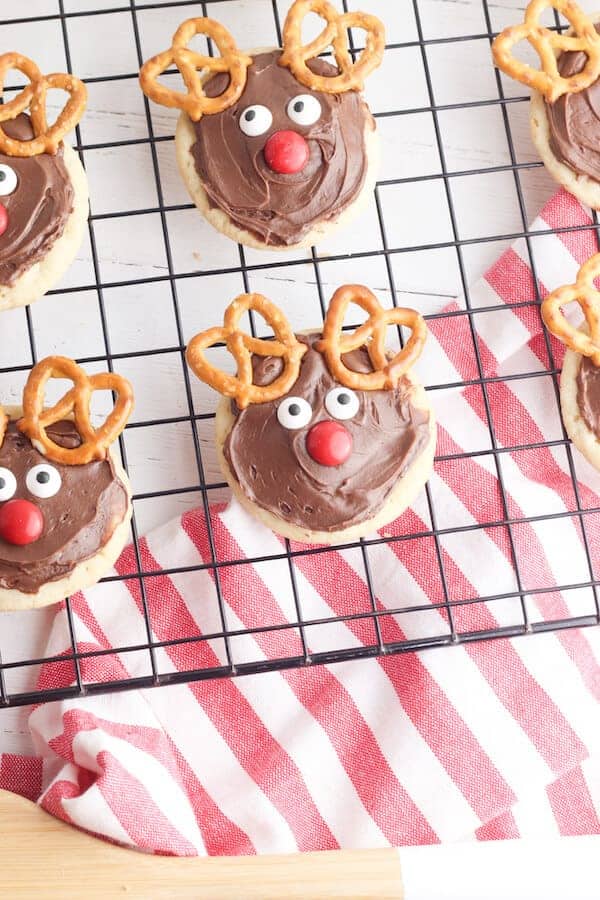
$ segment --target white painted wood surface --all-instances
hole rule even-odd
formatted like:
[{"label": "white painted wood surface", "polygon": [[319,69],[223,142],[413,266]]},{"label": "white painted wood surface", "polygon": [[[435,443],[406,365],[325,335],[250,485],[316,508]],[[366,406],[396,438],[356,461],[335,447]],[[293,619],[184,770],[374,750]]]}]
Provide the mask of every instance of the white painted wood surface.
[{"label": "white painted wood surface", "polygon": [[[179,345],[159,212],[103,219],[109,213],[158,209],[158,199],[150,144],[142,142],[114,148],[106,143],[143,140],[148,134],[143,97],[134,78],[90,82],[88,110],[81,125],[83,159],[89,176],[93,222],[100,278],[105,285],[158,277],[157,283],[104,287],[103,296],[112,353],[123,354]],[[382,68],[369,79],[367,94],[373,112],[417,111],[378,119],[383,148],[382,181],[441,173],[433,114],[422,109],[431,105],[419,46],[388,50]],[[434,103],[442,105],[494,99],[498,95],[481,0],[418,0],[424,40],[479,34],[476,40],[426,44]],[[218,321],[229,299],[245,289],[240,273],[213,275],[212,270],[240,266],[238,246],[212,230],[195,210],[179,209],[166,213],[174,273],[199,273],[176,281],[184,339]],[[58,293],[30,307],[38,357],[59,352],[81,358],[104,356],[105,349],[90,243],[86,241]],[[86,79],[129,75],[138,69],[131,11],[110,12],[127,6],[127,0],[64,0],[67,13],[106,9],[104,15],[69,17],[66,26],[74,73]],[[127,430],[124,440],[135,494],[198,485],[191,428],[185,423]],[[454,240],[442,178],[379,188],[389,247],[399,248]],[[438,118],[448,173],[507,165],[511,162],[500,105],[439,111]],[[450,178],[459,239],[512,233],[523,226],[511,171]],[[382,239],[374,201],[353,227],[317,247],[318,255],[343,257],[320,265],[325,300],[339,284],[350,281],[366,282],[388,304],[392,303],[384,257],[342,258],[350,252],[382,249]],[[391,259],[399,302],[427,312],[437,311],[462,290],[456,251],[451,247],[394,254]],[[175,352],[117,360],[114,367],[134,381],[137,402],[133,422],[187,415],[181,355]],[[36,60],[44,71],[65,71],[66,61],[57,0],[30,0],[20,4],[0,0],[0,18],[47,16],[46,20],[1,25],[2,49],[17,49]],[[309,251],[301,264],[251,270],[248,285],[283,305],[294,325],[305,328],[321,321],[314,268]],[[277,43],[271,0],[231,0],[210,5],[210,14],[224,22],[242,46],[262,46]],[[52,611],[3,615],[1,649],[9,647],[13,660],[41,654]],[[184,17],[202,14],[201,5],[178,7],[159,0],[158,8],[136,11],[144,59],[169,45],[172,32]],[[389,44],[417,41],[418,31],[411,0],[362,0],[361,7],[385,19]],[[18,310],[3,314],[0,368],[31,365],[26,312]],[[135,502],[139,532],[199,504],[199,493],[193,491]],[[172,140],[157,143],[163,202],[172,207],[190,202],[176,170]],[[528,219],[532,219],[555,187],[542,167],[520,172]],[[467,279],[474,281],[510,242],[491,240],[464,246],[462,256]],[[3,711],[0,721],[0,751],[19,751],[27,747],[26,710]],[[508,105],[517,162],[536,160],[528,129],[528,103]],[[494,31],[520,18],[523,0],[491,0],[489,7]],[[213,448],[212,422],[198,425],[208,482],[221,481]],[[0,375],[0,399],[6,403],[18,403],[26,372]],[[152,105],[152,124],[157,136],[172,136],[177,112]],[[193,391],[196,412],[212,410],[217,397],[195,381]],[[282,256],[245,250],[246,263],[255,267]],[[24,675],[10,675],[12,691],[33,683]],[[523,96],[527,91],[504,80],[507,96]],[[278,0],[282,21],[290,2]]]}]

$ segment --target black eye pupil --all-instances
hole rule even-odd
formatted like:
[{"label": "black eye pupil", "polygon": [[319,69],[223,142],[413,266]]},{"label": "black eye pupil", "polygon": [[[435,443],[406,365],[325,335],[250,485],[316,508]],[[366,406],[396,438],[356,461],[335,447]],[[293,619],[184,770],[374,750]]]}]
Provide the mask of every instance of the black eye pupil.
[{"label": "black eye pupil", "polygon": [[0,477],[0,490],[4,489],[4,488],[6,485],[6,480],[2,477]]},{"label": "black eye pupil", "polygon": [[0,182],[5,180],[7,176],[6,170],[0,169]]},{"label": "black eye pupil", "polygon": [[296,403],[293,403],[289,405],[288,411],[291,416],[296,416],[300,414],[301,410],[300,405]]},{"label": "black eye pupil", "polygon": [[37,473],[36,478],[37,482],[41,484],[45,484],[49,482],[50,478],[50,473],[44,471]]},{"label": "black eye pupil", "polygon": [[304,110],[305,105],[304,101],[299,101],[295,102],[293,108],[295,112],[300,113]]},{"label": "black eye pupil", "polygon": [[351,399],[349,394],[345,393],[342,393],[338,395],[337,399],[339,404],[344,405],[345,405],[349,404]]},{"label": "black eye pupil", "polygon": [[244,116],[245,120],[249,122],[256,118],[256,110],[252,109],[250,109],[245,112]]}]

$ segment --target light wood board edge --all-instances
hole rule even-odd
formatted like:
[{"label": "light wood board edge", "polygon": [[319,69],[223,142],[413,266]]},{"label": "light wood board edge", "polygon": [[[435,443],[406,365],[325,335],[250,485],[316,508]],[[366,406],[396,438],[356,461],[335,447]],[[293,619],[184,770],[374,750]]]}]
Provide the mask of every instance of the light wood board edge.
[{"label": "light wood board edge", "polygon": [[162,900],[168,898],[203,900],[288,900],[403,900],[398,850],[390,849],[334,851],[277,856],[188,858],[154,856],[117,847],[64,824],[31,802],[11,793],[0,790],[0,894],[12,900],[35,897],[41,900],[109,900],[113,897],[125,897],[129,900]]}]

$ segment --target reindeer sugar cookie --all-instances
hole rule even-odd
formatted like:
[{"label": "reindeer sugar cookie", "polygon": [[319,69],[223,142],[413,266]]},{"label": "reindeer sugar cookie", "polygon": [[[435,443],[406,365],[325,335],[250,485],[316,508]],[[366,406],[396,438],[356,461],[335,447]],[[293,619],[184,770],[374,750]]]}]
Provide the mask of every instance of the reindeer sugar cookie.
[{"label": "reindeer sugar cookie", "polygon": [[[112,372],[88,376],[74,361],[63,357],[49,357],[33,367],[24,390],[22,408],[0,408],[0,610],[33,608],[59,601],[78,590],[91,586],[113,566],[127,539],[132,509],[129,481],[117,457],[112,455],[109,448],[123,430],[133,407],[133,395],[130,383]],[[115,406],[102,426],[95,430],[90,423],[90,405],[92,394],[96,390],[112,391],[116,396]],[[44,409],[45,386],[51,378],[69,379],[74,385],[52,408]]]},{"label": "reindeer sugar cookie", "polygon": [[[296,336],[281,311],[261,294],[240,295],[227,307],[223,327],[215,327],[192,338],[186,355],[194,374],[224,395],[216,415],[216,436],[221,468],[236,498],[273,531],[302,542],[331,543],[354,539],[387,525],[408,507],[429,476],[436,442],[434,417],[425,392],[410,371],[422,350],[427,331],[423,318],[413,310],[402,308],[384,310],[368,288],[347,284],[334,293],[322,330]],[[239,331],[240,318],[250,309],[260,314],[274,331],[274,340],[257,339]],[[234,377],[212,366],[205,350],[222,341],[238,363]],[[393,357],[385,351],[386,328],[401,323],[412,330],[405,347]],[[351,333],[342,331],[346,311],[352,302],[368,313],[367,321]]]},{"label": "reindeer sugar cookie", "polygon": [[[182,109],[176,132],[177,159],[182,176],[197,207],[217,229],[241,243],[257,248],[290,249],[313,245],[333,228],[346,223],[373,191],[378,143],[373,119],[360,93],[366,77],[381,63],[385,41],[383,24],[373,16],[358,12],[341,15],[325,0],[294,0],[283,28],[283,48],[243,53],[223,26],[209,18],[188,19],[176,31],[171,48],[144,63],[139,76],[143,91],[158,104]],[[318,38],[303,47],[300,30],[306,14],[315,12],[327,22]],[[163,86],[157,79],[173,63],[181,71],[188,93],[184,94]],[[216,58],[200,55],[186,48],[198,33],[211,38],[221,54]],[[347,28],[363,29],[367,45],[354,62],[349,50]],[[336,65],[318,57],[332,45]]]},{"label": "reindeer sugar cookie", "polygon": [[[600,470],[600,293],[594,285],[594,280],[600,277],[600,253],[591,257],[579,270],[575,284],[559,287],[545,298],[541,307],[542,317],[549,330],[568,347],[564,357],[560,385],[560,393],[562,417],[568,436],[593,466]],[[581,328],[575,328],[563,314],[562,307],[574,302],[578,303],[584,313],[585,321]]]},{"label": "reindeer sugar cookie", "polygon": [[[505,29],[494,41],[493,49],[495,64],[510,76],[532,88],[530,119],[533,140],[547,169],[555,179],[582,202],[596,209],[600,209],[600,14],[590,19],[573,0],[533,0],[528,5],[522,24]],[[526,39],[538,53],[542,64],[541,69],[535,69],[514,56],[514,46]],[[555,10],[565,17],[572,27],[562,34],[541,25],[540,17],[545,10]]]},{"label": "reindeer sugar cookie", "polygon": [[[73,260],[81,244],[88,215],[88,195],[87,180],[78,156],[62,139],[80,120],[86,105],[87,90],[80,80],[69,74],[43,75],[33,61],[12,51],[0,56],[0,95],[3,90],[7,73],[12,69],[29,79],[26,87],[12,99],[0,106],[0,310],[28,304],[40,298],[58,282]],[[48,125],[46,113],[48,89],[59,89],[70,94],[66,105],[53,125]]]}]

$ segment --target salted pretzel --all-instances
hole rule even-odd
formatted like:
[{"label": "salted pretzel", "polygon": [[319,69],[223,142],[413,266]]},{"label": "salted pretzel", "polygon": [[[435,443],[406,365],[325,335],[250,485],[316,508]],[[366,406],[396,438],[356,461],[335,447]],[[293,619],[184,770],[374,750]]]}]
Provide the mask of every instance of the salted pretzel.
[{"label": "salted pretzel", "polygon": [[[422,351],[427,335],[427,329],[424,319],[415,310],[399,307],[384,310],[375,296],[368,288],[358,285],[344,285],[336,290],[331,300],[324,324],[322,338],[315,344],[315,348],[324,355],[331,375],[341,384],[354,390],[390,390],[396,387],[399,380],[415,363]],[[385,349],[386,328],[393,324],[408,326],[411,330],[411,335],[405,346],[390,360]],[[374,371],[370,373],[360,373],[347,368],[342,359],[343,355],[362,346],[366,347]],[[342,329],[347,308],[351,303],[355,303],[368,313],[368,319],[351,334],[343,334]]]},{"label": "salted pretzel", "polygon": [[[188,363],[197,376],[224,395],[235,399],[239,408],[243,409],[252,404],[272,401],[285,395],[294,384],[299,374],[300,362],[308,347],[296,338],[282,311],[260,293],[241,294],[229,304],[225,312],[223,326],[212,328],[195,336],[188,345],[186,356]],[[252,354],[263,356],[277,356],[284,360],[284,368],[280,375],[268,385],[261,386],[253,384]],[[250,308],[262,316],[274,332],[275,340],[266,340],[253,337],[238,329],[240,319]],[[209,363],[203,351],[219,342],[224,342],[237,363],[237,372],[235,376],[228,374]]]},{"label": "salted pretzel", "polygon": [[[71,74],[63,73],[56,73],[44,76],[33,61],[19,53],[9,52],[0,56],[0,95],[4,90],[4,84],[7,72],[16,69],[28,78],[30,83],[13,99],[0,105],[0,123],[12,120],[29,109],[34,136],[32,140],[22,141],[9,137],[0,124],[0,152],[13,157],[32,157],[46,153],[54,155],[65,135],[75,127],[82,117],[87,101],[87,89],[83,82]],[[47,93],[49,89],[59,89],[69,94],[69,99],[53,125],[48,125],[46,111]]]},{"label": "salted pretzel", "polygon": [[[23,416],[17,423],[18,429],[26,435],[38,451],[51,460],[66,465],[83,465],[95,460],[104,460],[107,456],[109,447],[123,430],[133,408],[133,392],[130,384],[124,377],[108,372],[89,376],[73,360],[59,356],[52,356],[41,361],[31,371],[23,393]],[[99,429],[94,429],[90,422],[90,409],[92,394],[98,390],[110,390],[118,396],[113,410]],[[72,449],[61,447],[48,437],[46,428],[68,417],[72,417],[82,442],[79,447]],[[50,378],[64,378],[73,382],[73,386],[52,408],[44,409],[44,397],[46,385]]]},{"label": "salted pretzel", "polygon": [[[363,12],[353,12],[340,14],[328,0],[295,0],[288,13],[283,30],[283,52],[278,63],[288,68],[299,82],[313,90],[329,93],[340,93],[352,90],[362,90],[365,78],[381,64],[385,45],[385,30],[382,22],[374,16]],[[315,74],[307,65],[307,61],[315,58],[331,46],[340,74],[329,77]],[[304,18],[311,12],[315,13],[326,21],[326,26],[318,37],[306,45],[302,44],[302,26]],[[360,28],[366,32],[366,46],[355,63],[350,53],[347,32],[349,28]]]},{"label": "salted pretzel", "polygon": [[[532,0],[526,8],[524,20],[521,24],[504,29],[495,39],[492,45],[494,60],[497,66],[508,75],[542,93],[548,102],[555,102],[561,95],[583,91],[600,77],[600,37],[590,19],[573,0]],[[563,77],[558,73],[557,56],[566,51],[581,51],[588,57],[582,71],[569,77]],[[567,34],[560,34],[541,25],[539,20],[542,12],[549,8],[555,9],[569,21],[571,28]],[[512,52],[514,46],[522,40],[527,40],[537,52],[541,63],[540,70],[516,59]]]},{"label": "salted pretzel", "polygon": [[[597,253],[584,263],[579,270],[575,284],[560,287],[547,296],[543,301],[541,307],[542,317],[548,329],[571,349],[584,356],[589,357],[595,366],[600,366],[600,292],[594,287],[594,279],[600,276],[600,253]],[[572,326],[562,312],[562,307],[571,302],[577,302],[583,311],[588,328],[589,334]]]},{"label": "salted pretzel", "polygon": [[[238,49],[232,36],[223,25],[205,16],[185,20],[174,34],[171,47],[146,61],[140,71],[140,82],[143,92],[157,103],[185,111],[191,120],[197,122],[205,114],[217,114],[233,105],[241,95],[246,85],[247,69],[253,58]],[[218,97],[207,97],[203,88],[203,78],[208,72],[229,74],[228,87]],[[197,34],[202,34],[213,40],[220,52],[220,57],[212,57],[194,52],[186,46]],[[157,80],[173,63],[180,71],[187,89],[186,93],[167,88]]]}]

